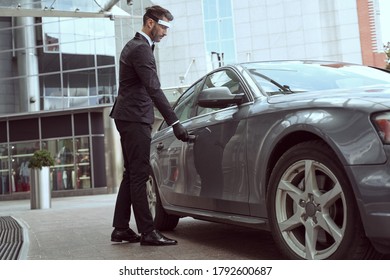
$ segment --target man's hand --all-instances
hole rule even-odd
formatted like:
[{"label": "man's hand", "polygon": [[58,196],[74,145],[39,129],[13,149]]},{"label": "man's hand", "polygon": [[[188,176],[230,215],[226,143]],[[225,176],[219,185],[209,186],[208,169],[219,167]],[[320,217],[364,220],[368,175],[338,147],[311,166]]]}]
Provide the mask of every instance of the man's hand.
[{"label": "man's hand", "polygon": [[178,139],[184,142],[187,142],[189,138],[188,136],[188,132],[187,131],[182,124],[178,122],[179,123],[174,124],[173,126],[173,130],[176,137]]}]

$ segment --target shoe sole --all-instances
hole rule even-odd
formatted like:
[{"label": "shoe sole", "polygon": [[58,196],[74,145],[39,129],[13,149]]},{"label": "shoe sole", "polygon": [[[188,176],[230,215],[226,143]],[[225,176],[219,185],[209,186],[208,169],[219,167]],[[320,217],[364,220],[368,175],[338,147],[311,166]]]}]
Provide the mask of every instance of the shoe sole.
[{"label": "shoe sole", "polygon": [[130,243],[137,243],[141,241],[136,239],[132,240],[126,240],[114,238],[111,238],[111,241],[114,242],[122,242],[124,241]]},{"label": "shoe sole", "polygon": [[140,245],[143,246],[169,246],[176,245],[179,243],[169,243],[171,244],[167,243],[150,243],[140,242]]}]

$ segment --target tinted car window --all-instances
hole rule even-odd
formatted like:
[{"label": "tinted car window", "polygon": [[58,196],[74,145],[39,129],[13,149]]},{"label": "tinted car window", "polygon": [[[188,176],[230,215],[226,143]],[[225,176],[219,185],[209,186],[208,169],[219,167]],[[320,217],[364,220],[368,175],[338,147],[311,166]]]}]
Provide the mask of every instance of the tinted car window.
[{"label": "tinted car window", "polygon": [[[215,87],[225,87],[229,88],[229,89],[232,94],[244,93],[243,87],[235,73],[229,70],[224,70],[216,72],[215,72],[211,74],[207,77],[203,86],[202,90],[205,89]],[[199,115],[208,113],[216,110],[223,109],[221,108],[208,108],[198,107],[196,111],[196,115]]]},{"label": "tinted car window", "polygon": [[203,87],[203,89],[214,87],[228,87],[232,93],[232,94],[236,94],[240,92],[244,92],[240,88],[240,83],[238,78],[232,71],[228,70],[222,70],[224,71],[219,71],[212,74],[208,76]]},{"label": "tinted car window", "polygon": [[[174,110],[179,120],[182,121],[188,120],[191,116],[192,112],[195,107],[196,94],[197,90],[201,84],[203,82],[201,81],[198,82],[184,92],[180,97],[177,102],[175,107]],[[164,121],[160,127],[160,129],[166,128],[167,126],[166,122]]]},{"label": "tinted car window", "polygon": [[287,63],[269,62],[271,63],[249,63],[243,65],[262,89],[270,95],[283,92],[287,88],[293,92],[312,91],[352,88],[355,87],[376,85],[389,83],[389,73],[384,71],[380,71],[372,68],[358,65],[328,62],[324,62],[320,64],[316,63],[291,62]]},{"label": "tinted car window", "polygon": [[180,121],[184,121],[189,119],[191,116],[192,111],[195,107],[196,93],[201,83],[202,82],[198,82],[186,91],[180,98],[174,110],[176,114]]}]

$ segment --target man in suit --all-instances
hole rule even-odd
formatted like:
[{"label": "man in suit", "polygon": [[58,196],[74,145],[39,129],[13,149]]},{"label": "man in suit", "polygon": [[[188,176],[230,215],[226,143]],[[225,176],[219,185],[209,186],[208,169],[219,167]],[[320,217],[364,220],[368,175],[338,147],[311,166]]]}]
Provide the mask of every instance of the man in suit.
[{"label": "man in suit", "polygon": [[[136,33],[135,37],[124,46],[120,56],[119,83],[118,95],[110,115],[115,121],[116,126],[121,138],[121,143],[124,160],[124,171],[116,202],[113,223],[114,228],[110,239],[115,242],[138,242],[142,245],[175,245],[178,241],[167,238],[155,229],[153,219],[149,210],[146,192],[146,183],[150,174],[150,164],[149,160],[150,154],[151,130],[154,119],[154,111],[153,104],[159,110],[168,125],[172,126],[175,135],[179,140],[188,141],[188,132],[180,123],[162,90],[156,70],[156,64],[152,49],[155,42],[159,42],[166,35],[173,17],[169,11],[159,6],[153,6],[146,9],[143,19],[142,31]],[[132,206],[133,210],[139,235],[129,228],[129,224]]]}]

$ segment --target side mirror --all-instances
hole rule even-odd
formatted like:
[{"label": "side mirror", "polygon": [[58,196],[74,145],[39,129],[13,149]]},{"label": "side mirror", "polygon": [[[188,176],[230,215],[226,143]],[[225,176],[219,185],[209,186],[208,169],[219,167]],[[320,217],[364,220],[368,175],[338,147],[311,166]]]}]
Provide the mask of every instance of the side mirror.
[{"label": "side mirror", "polygon": [[236,94],[232,94],[227,87],[214,87],[212,88],[205,89],[200,92],[198,100],[198,105],[202,107],[209,108],[222,108],[226,107],[230,105],[238,105],[242,103],[245,97],[245,93]]}]

